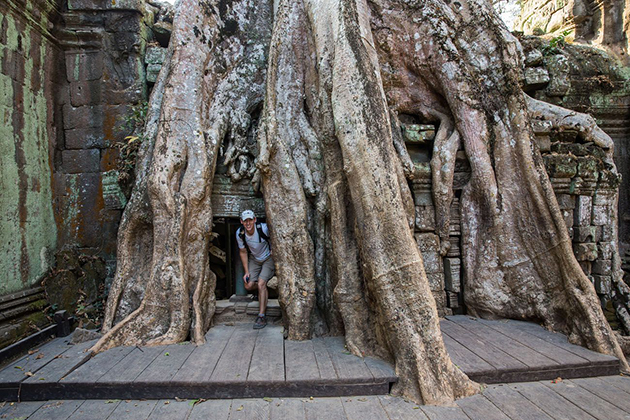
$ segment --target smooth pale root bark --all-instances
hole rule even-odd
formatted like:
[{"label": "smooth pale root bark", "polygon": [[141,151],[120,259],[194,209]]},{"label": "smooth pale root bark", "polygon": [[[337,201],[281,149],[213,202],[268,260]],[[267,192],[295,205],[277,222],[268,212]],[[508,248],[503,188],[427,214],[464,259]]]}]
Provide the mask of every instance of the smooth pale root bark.
[{"label": "smooth pale root bark", "polygon": [[[119,242],[119,265],[107,306],[103,338],[91,349],[96,352],[118,345],[154,345],[180,342],[188,338],[197,343],[202,343],[214,313],[216,276],[209,269],[208,248],[212,226],[211,191],[217,156],[224,137],[230,135],[233,140],[247,131],[251,122],[250,114],[259,106],[264,83],[264,61],[270,33],[272,3],[245,0],[226,5],[185,0],[178,7],[169,55],[172,59],[161,73],[150,101],[150,111],[145,133],[147,144],[139,169],[139,175],[130,204],[125,211]],[[233,25],[240,14],[252,17],[241,24]],[[257,42],[246,42],[249,35],[256,37]]]},{"label": "smooth pale root bark", "polygon": [[[369,12],[364,2],[293,2],[280,3],[276,27],[287,28],[272,42],[265,114],[264,159],[263,183],[269,217],[273,225],[272,240],[280,274],[281,294],[291,293],[290,299],[309,298],[307,287],[312,270],[303,253],[310,252],[308,238],[302,239],[295,226],[304,226],[304,191],[308,191],[307,177],[298,176],[300,164],[287,145],[299,148],[299,142],[320,135],[325,139],[330,133],[307,133],[289,129],[303,116],[302,97],[308,57],[302,56],[309,50],[309,36],[314,39],[317,65],[321,103],[330,103],[330,110],[323,113],[333,119],[342,162],[334,162],[331,143],[324,148],[325,167],[331,170],[327,184],[332,229],[342,229],[341,236],[332,243],[338,258],[347,256],[351,265],[359,255],[365,287],[354,264],[339,273],[335,295],[346,329],[348,347],[357,354],[374,353],[367,345],[376,342],[377,334],[383,346],[390,349],[400,378],[396,392],[416,400],[431,404],[450,402],[455,398],[476,392],[478,388],[460,371],[453,366],[445,350],[439,328],[437,312],[423,267],[421,257],[407,221],[411,199],[400,162],[394,150],[389,115],[377,70],[377,59],[370,41]],[[310,302],[291,301],[286,305],[289,318],[289,338],[303,338],[293,328],[303,329],[309,318]],[[359,322],[372,322],[362,330],[374,329],[376,333],[358,333]],[[373,305],[373,314],[361,307],[362,301]],[[351,195],[342,201],[340,195],[347,191]],[[354,215],[357,224],[347,225]],[[352,235],[342,233],[347,229],[354,229]],[[307,33],[310,26],[315,34]]]},{"label": "smooth pale root bark", "polygon": [[[437,0],[412,2],[374,0],[370,2],[380,18],[374,23],[381,60],[391,69],[406,69],[405,73],[393,70],[386,74],[385,84],[395,86],[388,98],[392,108],[431,121],[436,115],[430,108],[451,116],[458,134],[436,147],[432,168],[443,173],[433,173],[436,210],[447,209],[452,196],[446,184],[453,178],[447,173],[453,170],[451,153],[460,137],[472,169],[471,179],[461,197],[462,243],[465,278],[465,300],[470,313],[482,316],[516,318],[542,322],[551,328],[568,334],[572,341],[621,358],[623,366],[627,365],[604,318],[593,287],[577,263],[548,178],[534,144],[529,121],[532,103],[525,100],[519,85],[520,49],[518,43],[504,27],[486,2],[473,0],[460,3],[448,3]],[[565,122],[581,130],[586,138],[597,137],[598,144],[609,147],[609,139],[584,115]],[[558,120],[560,109],[547,107],[544,111],[548,118]],[[422,106],[414,105],[419,98],[426,98]],[[446,135],[437,139],[441,144]]]}]

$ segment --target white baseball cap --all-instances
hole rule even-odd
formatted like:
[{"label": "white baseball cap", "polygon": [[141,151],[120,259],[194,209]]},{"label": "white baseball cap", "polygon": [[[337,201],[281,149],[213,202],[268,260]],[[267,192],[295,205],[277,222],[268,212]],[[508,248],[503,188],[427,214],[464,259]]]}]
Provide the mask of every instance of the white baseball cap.
[{"label": "white baseball cap", "polygon": [[241,213],[241,220],[254,219],[255,217],[255,215],[253,211],[251,210],[246,210]]}]

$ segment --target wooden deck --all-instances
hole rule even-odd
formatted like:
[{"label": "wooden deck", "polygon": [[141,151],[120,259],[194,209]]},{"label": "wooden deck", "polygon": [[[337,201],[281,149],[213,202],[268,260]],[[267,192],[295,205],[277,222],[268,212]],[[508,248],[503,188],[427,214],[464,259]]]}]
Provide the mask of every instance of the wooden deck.
[{"label": "wooden deck", "polygon": [[549,381],[491,385],[481,394],[459,400],[452,407],[420,406],[392,396],[365,396],[325,398],[284,398],[203,400],[78,400],[26,402],[7,404],[0,408],[0,418],[31,420],[122,420],[126,419],[141,420],[195,420],[199,419],[228,420],[413,420],[624,420],[630,419],[630,378],[619,376],[603,377],[560,381],[555,383]]},{"label": "wooden deck", "polygon": [[[65,399],[131,399],[202,398],[207,399],[273,397],[316,397],[387,394],[396,377],[391,366],[381,360],[355,357],[346,351],[341,337],[318,338],[304,342],[284,341],[281,327],[271,325],[261,330],[253,330],[250,323],[233,326],[220,325],[209,330],[206,344],[198,347],[188,343],[156,347],[124,347],[112,349],[90,358],[86,352],[93,342],[70,346],[67,339],[57,339],[0,371],[0,401],[27,401]],[[533,324],[511,321],[482,321],[463,316],[445,318],[441,324],[445,343],[454,363],[475,380],[487,383],[533,381],[560,377],[570,378],[611,375],[619,372],[618,360],[569,344],[563,336],[550,333]]]}]

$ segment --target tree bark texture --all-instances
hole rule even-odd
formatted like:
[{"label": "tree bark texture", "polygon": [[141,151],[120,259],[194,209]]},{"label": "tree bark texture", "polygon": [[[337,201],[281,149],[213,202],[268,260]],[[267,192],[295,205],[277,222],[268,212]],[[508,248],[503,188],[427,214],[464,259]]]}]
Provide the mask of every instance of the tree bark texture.
[{"label": "tree bark texture", "polygon": [[611,152],[612,143],[591,118],[527,98],[520,87],[522,50],[486,1],[400,0],[280,0],[275,6],[269,1],[182,1],[176,20],[170,65],[161,73],[152,98],[138,180],[119,233],[119,265],[108,303],[104,336],[94,348],[95,352],[119,344],[157,344],[184,340],[188,334],[199,344],[213,317],[215,277],[208,269],[208,239],[212,229],[211,188],[218,151],[224,145],[233,180],[245,176],[240,165],[245,134],[252,129],[252,114],[264,103],[258,130],[257,180],[261,179],[279,281],[280,300],[289,339],[300,340],[323,334],[345,334],[347,348],[356,355],[377,355],[393,361],[399,379],[394,392],[424,404],[442,404],[480,389],[451,363],[442,341],[437,311],[420,253],[413,236],[414,204],[408,182],[418,175],[401,138],[398,117],[401,113],[438,126],[431,164],[434,202],[441,254],[446,256],[456,152],[464,149],[473,172],[461,198],[463,250],[467,309],[474,315],[532,320],[569,335],[572,341],[625,360],[603,316],[595,291],[573,256],[570,241],[532,133],[530,119],[548,119],[557,127],[570,127]]}]

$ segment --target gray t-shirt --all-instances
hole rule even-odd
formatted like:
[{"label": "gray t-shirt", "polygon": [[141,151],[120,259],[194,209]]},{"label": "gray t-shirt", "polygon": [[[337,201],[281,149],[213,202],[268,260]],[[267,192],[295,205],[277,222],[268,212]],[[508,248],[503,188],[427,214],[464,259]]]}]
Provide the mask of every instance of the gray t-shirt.
[{"label": "gray t-shirt", "polygon": [[[267,241],[259,237],[258,231],[256,227],[254,227],[254,233],[250,237],[245,230],[245,239],[253,258],[259,262],[263,262],[270,256],[271,252],[269,244]],[[244,227],[242,227],[237,230],[236,237],[239,249],[245,248],[245,245],[241,239],[238,231],[242,229],[244,232]],[[261,228],[264,234],[269,238],[269,231],[266,223],[261,223]]]}]

